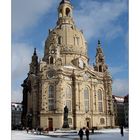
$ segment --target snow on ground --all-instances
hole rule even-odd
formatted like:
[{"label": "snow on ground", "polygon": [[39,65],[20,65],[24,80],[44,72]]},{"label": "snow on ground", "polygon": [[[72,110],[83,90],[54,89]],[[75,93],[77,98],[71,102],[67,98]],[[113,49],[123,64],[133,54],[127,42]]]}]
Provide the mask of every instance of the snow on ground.
[{"label": "snow on ground", "polygon": [[[12,140],[79,140],[79,136],[75,134],[76,135],[71,135],[73,134],[69,133],[69,136],[62,136],[60,132],[59,135],[60,136],[53,136],[53,132],[51,132],[52,136],[46,136],[40,135],[30,134],[32,133],[27,134],[26,131],[12,131]],[[103,129],[101,130],[95,131],[95,134],[89,136],[89,140],[128,140],[128,130],[124,130],[124,136],[123,138],[120,134],[120,130],[118,129]],[[84,139],[82,140],[86,140],[86,136],[84,134]]]},{"label": "snow on ground", "polygon": [[[120,129],[118,128],[114,128],[116,129],[105,129],[98,130],[96,131],[95,129],[95,132],[108,133],[120,133]],[[124,132],[128,132],[128,129],[124,129]]]},{"label": "snow on ground", "polygon": [[[73,136],[77,136],[78,132],[75,130],[69,130],[65,131],[61,130],[57,130],[57,131],[52,132],[54,131],[52,131],[47,134],[49,136],[60,136],[58,135],[65,136],[69,136],[67,135]],[[114,129],[106,129],[96,130],[94,131],[96,135],[97,134],[110,133],[120,133],[120,129],[118,128]],[[128,132],[128,129],[124,129],[124,132]],[[83,130],[84,132],[86,131],[84,130]]]},{"label": "snow on ground", "polygon": [[[50,139],[52,140],[56,140],[55,136],[54,138],[47,137],[49,136],[37,135],[36,135],[29,133],[28,135],[26,131],[12,131],[12,140],[50,140]],[[62,138],[58,138],[57,140],[62,140]]]}]

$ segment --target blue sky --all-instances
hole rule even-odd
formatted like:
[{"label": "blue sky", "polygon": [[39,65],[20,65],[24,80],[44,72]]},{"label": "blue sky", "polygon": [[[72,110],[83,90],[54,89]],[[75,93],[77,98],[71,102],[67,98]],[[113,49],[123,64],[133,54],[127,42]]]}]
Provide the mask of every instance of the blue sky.
[{"label": "blue sky", "polygon": [[[108,65],[113,78],[113,94],[125,96],[124,95],[128,94],[128,32],[128,0],[71,0],[71,2],[74,7],[73,15],[76,24],[78,28],[83,30],[86,39],[88,43],[88,53],[90,60],[91,65],[95,60],[95,57],[97,42],[99,38],[104,52],[106,62]],[[57,8],[61,0],[13,0],[12,3],[12,101],[22,101],[22,89],[21,84],[26,77],[29,69],[29,64],[31,61],[31,57],[33,53],[33,50],[36,46],[39,58],[42,58],[44,53],[44,42],[48,35],[48,29],[51,29],[55,27],[57,19]]]}]

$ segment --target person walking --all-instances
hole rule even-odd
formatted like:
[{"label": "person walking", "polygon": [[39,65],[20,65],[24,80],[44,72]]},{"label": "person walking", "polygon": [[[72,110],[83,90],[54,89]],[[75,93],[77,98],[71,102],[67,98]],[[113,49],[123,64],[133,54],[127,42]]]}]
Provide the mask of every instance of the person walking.
[{"label": "person walking", "polygon": [[124,136],[123,126],[120,126],[120,130],[121,136]]},{"label": "person walking", "polygon": [[26,130],[27,134],[29,132],[29,128],[27,126]]},{"label": "person walking", "polygon": [[84,135],[82,128],[79,130],[78,136],[79,134],[80,140],[83,140],[83,133]]},{"label": "person walking", "polygon": [[92,127],[92,132],[94,135],[94,127]]},{"label": "person walking", "polygon": [[88,126],[85,131],[86,136],[87,140],[89,140],[89,131]]}]

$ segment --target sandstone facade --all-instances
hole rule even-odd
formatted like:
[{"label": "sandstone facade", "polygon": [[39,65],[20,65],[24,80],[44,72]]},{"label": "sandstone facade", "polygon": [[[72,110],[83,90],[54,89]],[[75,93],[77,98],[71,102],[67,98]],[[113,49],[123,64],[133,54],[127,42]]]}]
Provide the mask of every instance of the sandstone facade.
[{"label": "sandstone facade", "polygon": [[[62,0],[58,8],[58,19],[56,27],[52,30],[49,30],[49,35],[45,42],[44,56],[40,62],[38,62],[38,57],[35,49],[32,57],[32,61],[30,65],[30,70],[27,77],[22,84],[23,88],[23,122],[24,126],[49,128],[51,130],[62,128],[63,122],[64,112],[64,108],[67,104],[69,110],[68,117],[69,125],[71,128],[78,129],[82,127],[114,127],[114,119],[112,101],[112,78],[108,70],[105,60],[100,41],[98,41],[95,58],[96,62],[94,66],[89,66],[89,59],[87,53],[88,46],[83,34],[83,32],[78,30],[74,22],[72,14],[73,8],[69,0]],[[31,120],[30,122],[27,120]]]}]

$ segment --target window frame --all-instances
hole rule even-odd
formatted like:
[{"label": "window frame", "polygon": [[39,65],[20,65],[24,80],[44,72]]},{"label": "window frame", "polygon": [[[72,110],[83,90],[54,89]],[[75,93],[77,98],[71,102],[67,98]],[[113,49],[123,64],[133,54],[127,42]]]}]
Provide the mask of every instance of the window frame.
[{"label": "window frame", "polygon": [[[55,89],[54,85],[49,85],[48,92],[48,109],[49,111],[53,111],[55,106],[54,104],[55,102]],[[51,101],[53,102],[50,102]]]},{"label": "window frame", "polygon": [[85,112],[89,112],[90,108],[90,93],[88,88],[87,86],[84,90],[84,108]]},{"label": "window frame", "polygon": [[[65,95],[66,102],[65,103],[67,106],[69,111],[71,112],[72,110],[72,90],[71,86],[67,86],[66,88]],[[70,105],[68,103],[69,101]]]},{"label": "window frame", "polygon": [[98,92],[98,112],[102,113],[103,111],[103,93],[101,89],[99,89]]}]

